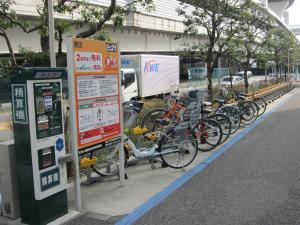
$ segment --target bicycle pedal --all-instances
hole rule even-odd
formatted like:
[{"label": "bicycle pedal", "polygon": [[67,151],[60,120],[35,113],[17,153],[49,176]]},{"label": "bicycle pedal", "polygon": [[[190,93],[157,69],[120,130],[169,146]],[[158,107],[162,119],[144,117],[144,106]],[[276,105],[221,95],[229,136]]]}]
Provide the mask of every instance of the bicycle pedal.
[{"label": "bicycle pedal", "polygon": [[161,165],[162,168],[165,168],[169,166],[164,162],[162,162]]}]

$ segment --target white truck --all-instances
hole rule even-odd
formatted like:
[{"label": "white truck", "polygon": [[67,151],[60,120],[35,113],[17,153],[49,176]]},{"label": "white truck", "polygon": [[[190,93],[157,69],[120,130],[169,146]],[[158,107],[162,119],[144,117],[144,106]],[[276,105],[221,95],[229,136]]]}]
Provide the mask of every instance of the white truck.
[{"label": "white truck", "polygon": [[179,56],[150,55],[141,54],[137,55],[121,55],[121,75],[123,90],[124,101],[128,101],[132,99],[153,96],[178,91],[179,89]]}]

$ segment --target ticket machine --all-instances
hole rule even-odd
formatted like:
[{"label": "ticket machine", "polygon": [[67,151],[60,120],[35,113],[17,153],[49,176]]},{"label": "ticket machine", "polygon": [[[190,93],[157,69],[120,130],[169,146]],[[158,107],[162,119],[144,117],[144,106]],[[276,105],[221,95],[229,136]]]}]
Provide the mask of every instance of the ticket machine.
[{"label": "ticket machine", "polygon": [[19,72],[12,77],[12,109],[14,132],[16,164],[16,169],[19,193],[20,193],[20,210],[22,223],[38,225],[41,224],[46,224],[62,216],[68,212],[67,197],[67,181],[66,158],[69,156],[66,154],[62,105],[62,78],[66,73],[65,69],[53,68],[34,68]]}]

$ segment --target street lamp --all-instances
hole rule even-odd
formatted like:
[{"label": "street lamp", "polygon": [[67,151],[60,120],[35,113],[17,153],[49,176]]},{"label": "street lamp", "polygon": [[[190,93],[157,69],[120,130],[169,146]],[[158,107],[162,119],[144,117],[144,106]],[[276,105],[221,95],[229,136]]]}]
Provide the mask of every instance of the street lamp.
[{"label": "street lamp", "polygon": [[290,51],[294,49],[293,48],[289,48],[288,51],[288,75],[290,75],[289,73],[290,61],[289,63],[290,59]]}]

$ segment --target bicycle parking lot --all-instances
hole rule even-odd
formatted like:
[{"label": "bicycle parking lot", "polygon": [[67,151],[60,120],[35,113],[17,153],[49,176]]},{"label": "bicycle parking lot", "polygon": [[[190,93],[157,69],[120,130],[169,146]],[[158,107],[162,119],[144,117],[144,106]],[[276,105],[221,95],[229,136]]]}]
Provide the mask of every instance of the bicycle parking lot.
[{"label": "bicycle parking lot", "polygon": [[[196,159],[187,168],[176,170],[169,168],[162,168],[160,161],[155,162],[156,170],[151,169],[151,164],[147,161],[137,162],[130,157],[126,171],[129,179],[125,183],[124,187],[121,188],[116,176],[109,178],[101,179],[101,182],[96,182],[89,185],[82,185],[82,198],[84,199],[83,206],[84,211],[88,217],[99,219],[105,221],[114,221],[118,220],[123,216],[132,212],[142,204],[168,187],[173,183],[190,173],[200,166],[203,167],[207,165],[207,160],[219,152],[233,140],[242,135],[252,126],[241,125],[241,128],[226,141],[225,144],[218,146],[215,150],[208,152],[198,152]],[[266,114],[275,107],[289,95],[286,95],[273,103],[271,102],[288,92],[293,87],[286,84],[281,84],[271,88],[267,88],[257,93],[269,92],[267,101],[271,103],[267,105]],[[73,199],[69,197],[70,209],[74,204]],[[68,188],[69,196],[73,196],[72,188]],[[82,181],[83,182],[87,179],[83,176]]]},{"label": "bicycle parking lot", "polygon": [[[87,212],[86,216],[90,218],[99,219],[105,221],[114,221],[120,219],[120,216],[125,215],[132,212],[148,200],[159,194],[156,194],[166,189],[173,184],[193,171],[198,167],[204,167],[209,163],[206,161],[215,155],[221,154],[224,148],[227,148],[237,141],[265,118],[265,115],[260,118],[253,125],[247,126],[243,126],[236,134],[232,135],[228,141],[214,150],[206,153],[199,152],[195,160],[191,165],[187,167],[185,171],[168,168],[162,168],[158,165],[155,170],[151,170],[149,162],[140,163],[127,167],[126,170],[129,178],[126,182],[124,187],[120,188],[118,182],[114,182],[117,179],[111,178],[100,183],[95,183],[90,186],[82,188],[83,197],[85,200],[85,208]],[[289,98],[288,94],[274,102],[269,104],[265,113],[267,115]],[[107,193],[104,195],[100,193]]]}]

